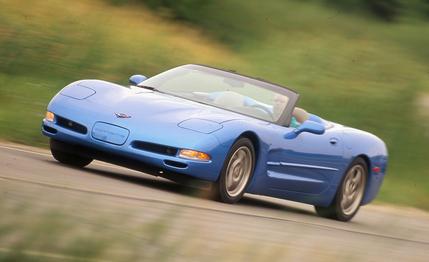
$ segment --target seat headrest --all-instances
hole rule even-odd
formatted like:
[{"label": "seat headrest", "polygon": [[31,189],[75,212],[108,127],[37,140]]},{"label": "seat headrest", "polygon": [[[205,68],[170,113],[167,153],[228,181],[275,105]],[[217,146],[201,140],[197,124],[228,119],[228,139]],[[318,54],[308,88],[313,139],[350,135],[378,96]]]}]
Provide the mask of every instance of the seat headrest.
[{"label": "seat headrest", "polygon": [[305,110],[301,108],[297,107],[295,107],[292,114],[296,119],[299,123],[303,123],[305,121],[309,118],[309,113]]}]

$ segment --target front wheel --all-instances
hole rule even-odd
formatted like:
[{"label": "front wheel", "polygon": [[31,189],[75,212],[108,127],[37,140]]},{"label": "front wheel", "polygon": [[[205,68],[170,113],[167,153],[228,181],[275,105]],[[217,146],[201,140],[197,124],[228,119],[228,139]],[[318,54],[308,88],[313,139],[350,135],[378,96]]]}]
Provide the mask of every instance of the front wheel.
[{"label": "front wheel", "polygon": [[365,190],[367,175],[368,177],[368,168],[366,163],[362,158],[357,158],[352,163],[346,173],[338,190],[335,198],[332,204],[327,207],[323,207],[315,206],[317,214],[321,216],[342,221],[350,221],[358,211],[360,207]]},{"label": "front wheel", "polygon": [[76,167],[84,167],[91,163],[93,159],[66,152],[66,147],[69,146],[65,143],[55,140],[51,139],[50,142],[50,149],[52,154],[55,159],[61,163],[71,166]]},{"label": "front wheel", "polygon": [[232,146],[222,169],[219,180],[213,184],[212,189],[215,198],[226,203],[235,203],[241,199],[250,180],[253,174],[253,170],[255,165],[255,151],[252,142],[247,138],[240,138]]}]

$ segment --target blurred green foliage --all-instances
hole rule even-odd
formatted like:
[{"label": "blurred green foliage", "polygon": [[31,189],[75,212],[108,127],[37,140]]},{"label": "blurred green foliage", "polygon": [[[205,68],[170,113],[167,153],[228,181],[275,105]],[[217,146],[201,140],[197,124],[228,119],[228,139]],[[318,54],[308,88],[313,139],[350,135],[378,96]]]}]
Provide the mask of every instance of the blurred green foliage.
[{"label": "blurred green foliage", "polygon": [[203,9],[216,2],[213,0],[207,0],[203,1],[197,0],[142,0],[148,7],[156,9],[161,8],[167,8],[173,11],[175,17],[179,19],[188,20],[194,22],[198,22],[201,18],[199,13],[201,9]]},{"label": "blurred green foliage", "polygon": [[101,0],[84,0],[64,3],[56,0],[33,1],[30,9],[26,8],[28,1],[21,0],[13,1],[0,0],[0,136],[6,139],[30,144],[45,145],[47,140],[40,135],[40,122],[47,104],[52,96],[67,83],[82,78],[98,78],[125,83],[129,75],[136,73],[151,75],[173,66],[186,63],[200,63],[230,69],[290,86],[301,93],[300,106],[327,119],[374,133],[387,143],[390,155],[388,174],[380,196],[381,200],[429,209],[429,175],[427,167],[429,152],[429,139],[428,120],[420,113],[419,98],[429,93],[429,21],[421,15],[427,2],[412,0],[406,2],[401,0],[396,18],[391,22],[373,18],[353,7],[353,3],[363,5],[367,2],[349,0],[352,11],[322,0],[291,1],[275,0],[262,2],[255,0],[242,1],[236,0],[198,1],[146,1],[149,11],[141,1]]},{"label": "blurred green foliage", "polygon": [[[357,12],[371,14],[381,19],[388,21],[393,21],[401,16],[410,14],[415,15],[419,15],[425,18],[429,18],[429,0],[305,0],[307,1],[326,3],[327,5],[345,10],[349,12]],[[198,22],[205,17],[200,14],[209,6],[214,7],[220,3],[218,1],[208,0],[204,1],[194,0],[140,0],[148,6],[155,9],[164,8],[171,10],[176,18],[181,19],[188,20],[192,22]],[[124,3],[128,0],[110,0]],[[233,4],[238,0],[231,0],[228,4]],[[260,6],[271,4],[268,2],[263,2]]]},{"label": "blurred green foliage", "polygon": [[344,9],[348,11],[361,11],[370,13],[375,15],[380,18],[388,21],[392,21],[399,15],[400,11],[404,6],[400,5],[400,0],[324,0],[330,5],[335,6]]}]

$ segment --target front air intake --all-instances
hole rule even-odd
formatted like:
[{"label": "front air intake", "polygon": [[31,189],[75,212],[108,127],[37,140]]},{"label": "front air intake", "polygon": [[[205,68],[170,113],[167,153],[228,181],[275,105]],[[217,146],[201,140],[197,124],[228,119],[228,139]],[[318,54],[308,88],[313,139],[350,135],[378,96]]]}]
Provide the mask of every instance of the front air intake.
[{"label": "front air intake", "polygon": [[165,165],[177,168],[179,168],[183,169],[188,167],[189,166],[185,163],[180,162],[176,161],[168,160],[164,160],[164,163]]},{"label": "front air intake", "polygon": [[81,124],[78,123],[68,119],[56,115],[56,123],[57,125],[62,127],[73,131],[78,133],[85,134],[87,133],[87,128]]},{"label": "front air intake", "polygon": [[177,154],[178,150],[178,149],[173,147],[152,143],[151,143],[143,141],[134,141],[130,144],[133,148],[146,151],[159,154],[171,156],[175,156]]},{"label": "front air intake", "polygon": [[43,130],[46,130],[44,131],[54,134],[58,133],[56,132],[58,131],[54,128],[50,127],[46,125],[43,125]]}]

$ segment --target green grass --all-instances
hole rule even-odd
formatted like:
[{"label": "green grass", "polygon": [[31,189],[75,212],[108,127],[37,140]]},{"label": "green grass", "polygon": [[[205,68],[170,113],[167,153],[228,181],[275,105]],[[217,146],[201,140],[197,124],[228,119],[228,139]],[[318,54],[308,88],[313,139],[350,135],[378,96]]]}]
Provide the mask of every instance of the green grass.
[{"label": "green grass", "polygon": [[225,68],[233,68],[245,74],[261,77],[293,88],[301,93],[300,106],[327,119],[372,132],[380,137],[387,143],[390,159],[388,172],[378,200],[429,209],[429,175],[426,165],[429,154],[429,142],[427,126],[423,125],[428,119],[419,114],[416,102],[421,94],[429,93],[429,41],[428,22],[411,16],[403,16],[395,23],[387,23],[374,18],[340,11],[314,1],[289,1],[273,0],[262,4],[257,0],[241,1],[228,0],[211,1],[201,7],[187,23],[154,15],[166,13],[162,10],[150,11],[132,0],[117,6],[110,1],[77,1],[65,3],[61,1],[33,1],[29,9],[27,1],[0,1],[0,136],[5,139],[41,146],[47,142],[39,133],[40,121],[50,98],[67,83],[80,78],[100,78],[125,84],[129,75],[136,73],[150,75],[176,65],[187,63],[202,63]]}]

